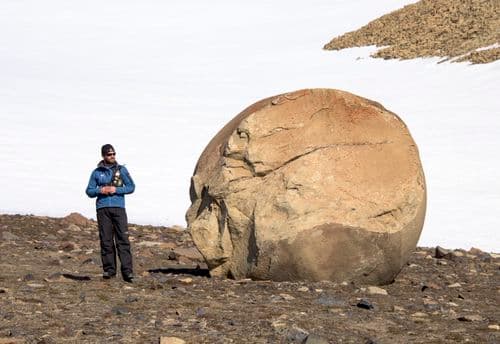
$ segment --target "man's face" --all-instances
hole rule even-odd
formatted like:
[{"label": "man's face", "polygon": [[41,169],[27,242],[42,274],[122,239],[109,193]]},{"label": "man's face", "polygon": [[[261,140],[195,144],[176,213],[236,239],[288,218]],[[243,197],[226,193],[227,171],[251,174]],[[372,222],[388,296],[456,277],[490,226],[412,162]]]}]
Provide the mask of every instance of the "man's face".
[{"label": "man's face", "polygon": [[104,161],[108,164],[114,164],[116,161],[116,153],[113,151],[109,151],[103,156]]}]

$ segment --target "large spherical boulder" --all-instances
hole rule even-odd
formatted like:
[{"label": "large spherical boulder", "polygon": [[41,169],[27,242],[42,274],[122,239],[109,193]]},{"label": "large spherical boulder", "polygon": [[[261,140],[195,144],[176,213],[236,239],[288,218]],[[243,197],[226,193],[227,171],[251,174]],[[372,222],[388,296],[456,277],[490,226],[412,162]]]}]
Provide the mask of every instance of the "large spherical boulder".
[{"label": "large spherical boulder", "polygon": [[407,128],[400,118],[377,103],[342,91],[327,89],[306,89],[265,99],[250,106],[231,121],[214,137],[201,155],[192,178],[190,194],[192,202],[186,216],[194,242],[206,260],[212,275],[245,278],[283,280],[326,280],[381,284],[392,282],[416,246],[423,225],[426,206],[426,186],[417,148]]}]

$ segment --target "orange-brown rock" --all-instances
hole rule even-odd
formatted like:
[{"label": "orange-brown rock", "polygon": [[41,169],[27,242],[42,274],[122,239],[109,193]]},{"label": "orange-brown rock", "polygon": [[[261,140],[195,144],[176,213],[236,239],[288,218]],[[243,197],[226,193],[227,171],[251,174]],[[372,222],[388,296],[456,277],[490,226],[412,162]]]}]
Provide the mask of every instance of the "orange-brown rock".
[{"label": "orange-brown rock", "polygon": [[250,106],[231,121],[211,140],[198,161],[191,183],[191,206],[186,215],[193,240],[204,257],[213,275],[241,278],[284,280],[316,280],[355,281],[373,284],[383,284],[392,281],[414,250],[423,225],[426,206],[425,182],[417,148],[407,128],[400,118],[377,103],[342,91],[327,89],[308,89],[264,99]]}]

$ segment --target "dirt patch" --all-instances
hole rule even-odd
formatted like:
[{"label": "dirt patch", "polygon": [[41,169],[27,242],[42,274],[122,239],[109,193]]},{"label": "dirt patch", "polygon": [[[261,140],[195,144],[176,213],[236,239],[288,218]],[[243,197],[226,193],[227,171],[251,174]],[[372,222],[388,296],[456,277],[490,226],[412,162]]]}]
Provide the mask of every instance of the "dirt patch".
[{"label": "dirt patch", "polygon": [[190,343],[329,343],[496,343],[500,341],[500,316],[498,308],[500,292],[500,257],[476,249],[451,251],[419,248],[393,283],[380,288],[349,283],[315,282],[282,282],[218,279],[209,277],[187,231],[180,228],[129,225],[137,279],[134,284],[124,283],[120,277],[109,280],[102,280],[96,223],[80,221],[81,227],[64,219],[14,215],[0,215],[0,343],[158,343],[161,337],[179,337]]},{"label": "dirt patch", "polygon": [[[444,57],[444,61],[455,58],[457,62],[468,61],[475,63],[488,63],[499,59],[500,53],[498,45],[500,41],[500,1],[496,0],[423,0],[414,4],[408,5],[401,9],[385,15],[371,22],[358,30],[336,37],[323,47],[327,50],[338,50],[346,48],[374,45],[382,48],[371,56],[388,59],[408,59],[437,56]],[[486,47],[490,48],[480,51],[475,50]]]}]

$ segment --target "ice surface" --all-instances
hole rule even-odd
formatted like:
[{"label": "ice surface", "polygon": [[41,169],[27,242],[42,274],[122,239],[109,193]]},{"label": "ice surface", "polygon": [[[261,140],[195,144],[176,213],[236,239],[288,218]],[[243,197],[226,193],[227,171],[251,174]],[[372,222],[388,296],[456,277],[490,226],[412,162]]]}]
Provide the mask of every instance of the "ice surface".
[{"label": "ice surface", "polygon": [[429,193],[427,219],[419,244],[466,248],[473,246],[500,252],[500,173],[500,138],[499,97],[500,63],[473,66],[466,64],[436,64],[438,58],[398,62],[367,58],[374,48],[349,49],[341,52],[323,51],[321,47],[336,35],[356,29],[383,14],[414,1],[245,1],[102,1],[90,0],[79,2],[57,1],[11,0],[0,2],[0,212],[42,214],[61,217],[74,210],[95,218],[94,202],[83,194],[90,172],[99,160],[99,147],[105,143],[115,144],[119,162],[126,164],[137,184],[136,193],[127,198],[129,221],[137,223],[184,225],[184,214],[189,205],[189,180],[200,153],[211,138],[227,121],[253,102],[271,95],[308,87],[325,87],[341,89],[375,100],[400,115],[409,127],[419,147],[426,175]]}]

